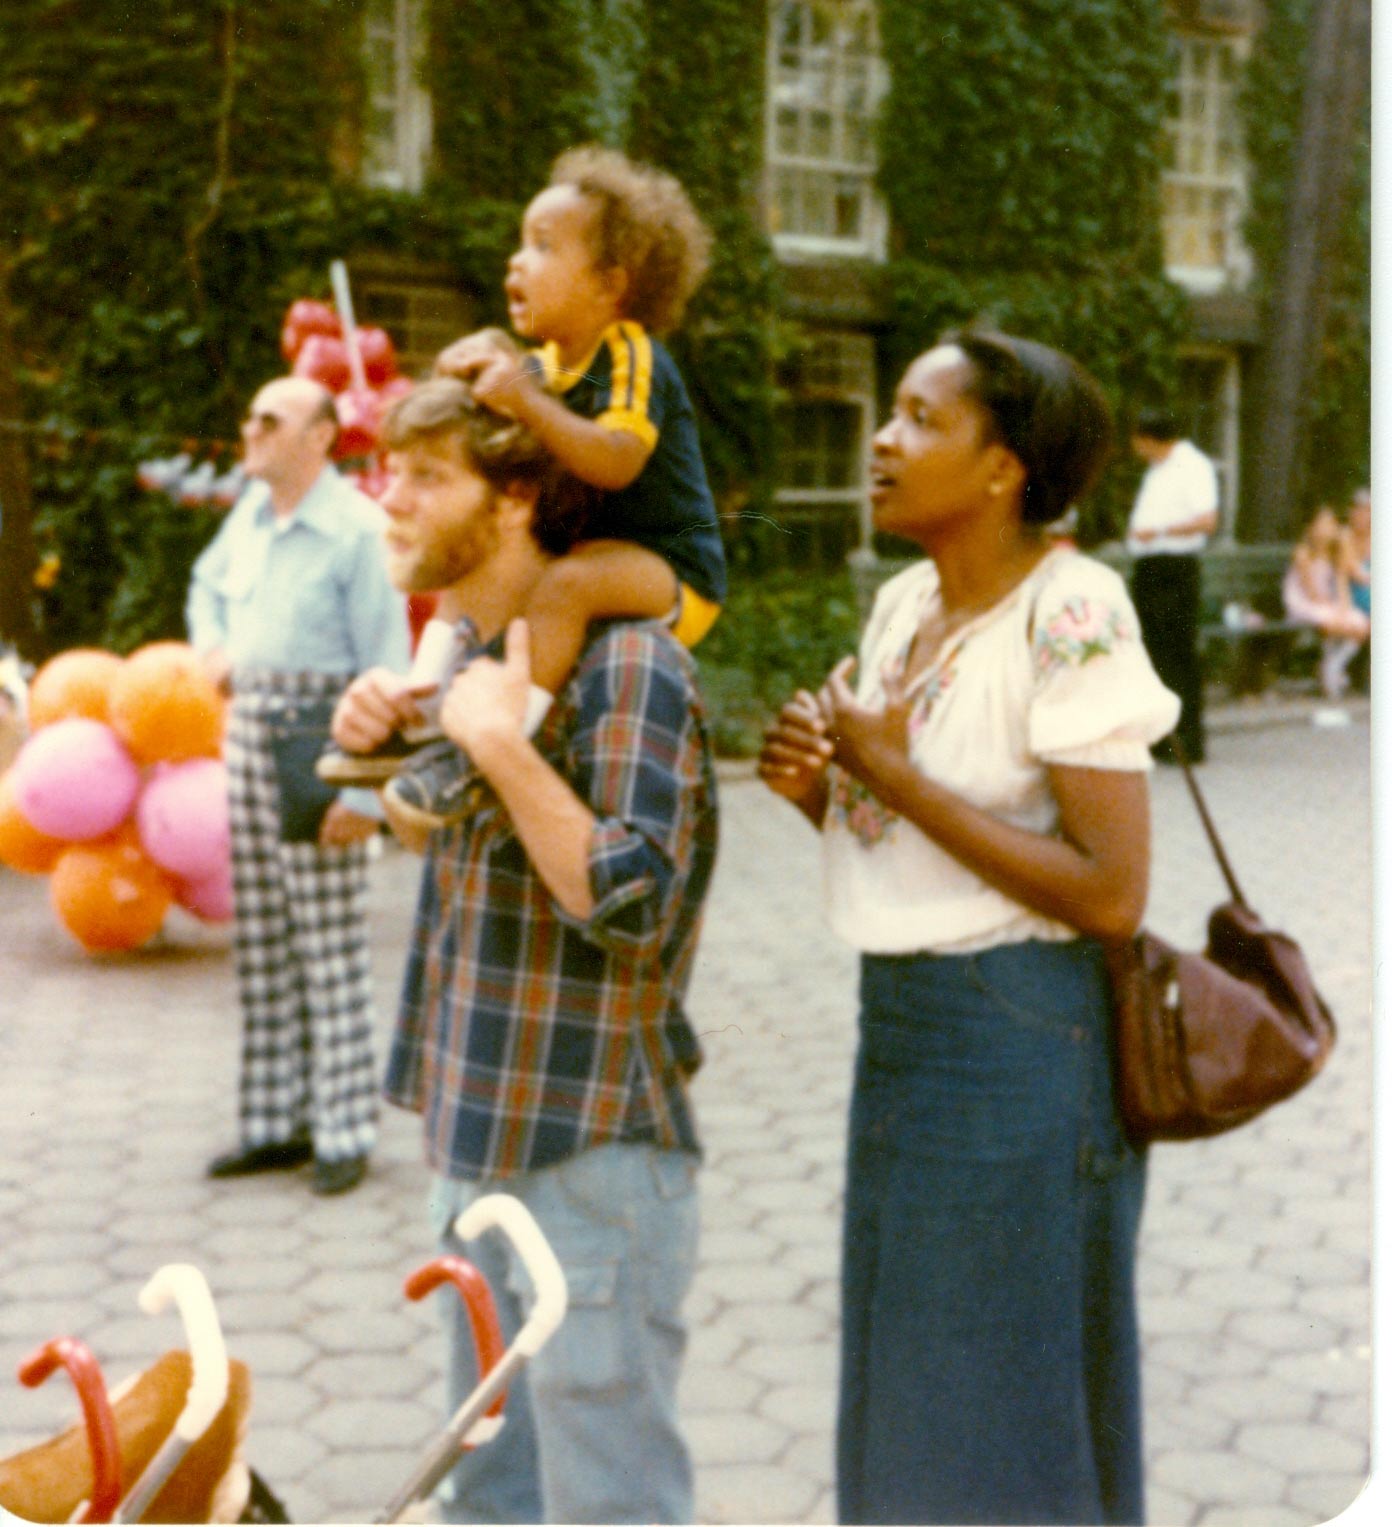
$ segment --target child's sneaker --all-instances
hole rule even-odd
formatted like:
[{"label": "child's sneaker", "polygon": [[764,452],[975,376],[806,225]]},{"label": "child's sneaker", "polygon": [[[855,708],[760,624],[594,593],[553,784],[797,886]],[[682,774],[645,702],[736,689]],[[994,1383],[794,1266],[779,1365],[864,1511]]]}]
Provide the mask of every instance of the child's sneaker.
[{"label": "child's sneaker", "polygon": [[408,770],[394,775],[383,792],[390,820],[393,811],[413,826],[429,831],[446,827],[468,815],[474,804],[475,790],[482,780],[466,754],[447,738],[441,738],[421,751]]},{"label": "child's sneaker", "polygon": [[332,745],[321,754],[314,767],[319,779],[342,788],[377,788],[388,782],[402,769],[410,767],[424,751],[443,741],[440,732],[409,738],[397,730],[382,744],[370,753],[352,753]]}]

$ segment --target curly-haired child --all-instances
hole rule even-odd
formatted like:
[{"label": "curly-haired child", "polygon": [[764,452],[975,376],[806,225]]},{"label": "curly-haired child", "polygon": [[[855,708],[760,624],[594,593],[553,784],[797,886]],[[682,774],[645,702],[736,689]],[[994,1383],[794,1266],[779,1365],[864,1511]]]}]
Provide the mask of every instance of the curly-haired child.
[{"label": "curly-haired child", "polygon": [[[535,728],[575,665],[591,621],[615,618],[668,619],[677,638],[691,647],[710,630],[726,594],[725,564],[715,505],[705,474],[691,401],[671,355],[654,336],[675,328],[709,264],[710,235],[674,177],[608,149],[590,146],[567,151],[554,163],[549,184],[529,203],[504,285],[513,330],[540,348],[524,351],[496,328],[465,337],[441,352],[435,371],[469,380],[480,403],[526,424],[569,473],[600,490],[583,541],[549,567],[528,604],[534,684],[529,722]],[[440,826],[463,813],[469,768],[460,751],[445,742],[424,750],[401,768],[386,789],[390,807],[418,826]]]}]

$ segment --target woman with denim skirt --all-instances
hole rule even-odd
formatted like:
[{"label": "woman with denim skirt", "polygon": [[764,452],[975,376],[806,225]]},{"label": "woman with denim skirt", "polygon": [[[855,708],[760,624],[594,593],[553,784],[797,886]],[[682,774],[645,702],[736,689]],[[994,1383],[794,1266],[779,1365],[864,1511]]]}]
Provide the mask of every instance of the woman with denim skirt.
[{"label": "woman with denim skirt", "polygon": [[1145,908],[1149,871],[1148,746],[1173,729],[1179,702],[1154,676],[1121,578],[1045,533],[1097,477],[1110,445],[1109,412],[1094,381],[1065,355],[1029,341],[971,328],[948,336],[910,365],[873,451],[872,498],[876,529],[915,541],[927,557],[882,587],[856,659],[841,662],[817,695],[799,691],[767,732],[760,776],[823,830],[827,913],[834,929],[861,951],[860,1035],[851,1112],[843,1243],[843,1328],[837,1455],[839,1517],[846,1523],[1135,1523],[1143,1520],[1139,1362],[1133,1267],[1144,1185],[1144,1157],[1127,1142],[1115,1112],[1104,943],[1131,935]]}]

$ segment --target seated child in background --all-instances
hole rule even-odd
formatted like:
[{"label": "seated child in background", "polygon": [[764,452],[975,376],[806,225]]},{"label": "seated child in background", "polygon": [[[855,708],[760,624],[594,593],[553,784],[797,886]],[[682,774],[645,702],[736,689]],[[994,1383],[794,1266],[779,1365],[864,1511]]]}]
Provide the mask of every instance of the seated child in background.
[{"label": "seated child in background", "polygon": [[1338,700],[1348,687],[1347,669],[1371,632],[1369,618],[1353,604],[1344,567],[1345,551],[1343,530],[1332,507],[1319,507],[1294,550],[1281,587],[1287,618],[1314,626],[1323,637],[1319,675],[1322,692],[1327,699]]},{"label": "seated child in background", "polygon": [[[533,731],[579,659],[590,622],[610,618],[667,618],[679,640],[694,646],[714,623],[727,588],[717,514],[701,457],[694,413],[682,379],[666,349],[650,335],[674,328],[707,269],[710,236],[675,179],[611,150],[590,147],[570,151],[556,160],[549,185],[526,208],[520,247],[510,260],[504,289],[516,333],[542,347],[525,353],[497,329],[468,336],[441,352],[435,371],[469,380],[480,403],[526,424],[571,474],[602,491],[582,542],[547,569],[527,606],[534,684],[528,725]],[[387,787],[389,804],[415,826],[441,826],[463,813],[471,770],[459,748],[439,741],[403,765]]]}]

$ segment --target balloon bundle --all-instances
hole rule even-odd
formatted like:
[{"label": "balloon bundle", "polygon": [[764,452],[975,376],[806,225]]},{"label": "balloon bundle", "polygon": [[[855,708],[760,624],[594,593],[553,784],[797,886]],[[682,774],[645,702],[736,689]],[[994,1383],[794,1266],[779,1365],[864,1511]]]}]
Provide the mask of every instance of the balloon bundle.
[{"label": "balloon bundle", "polygon": [[29,737],[0,781],[0,862],[25,873],[50,875],[50,900],[62,925],[88,951],[123,951],[143,945],[158,932],[172,902],[208,922],[227,922],[233,912],[227,777],[221,758],[225,703],[191,648],[180,642],[156,642],[140,648],[126,659],[100,649],[73,649],[52,659],[33,677],[28,696]]},{"label": "balloon bundle", "polygon": [[380,491],[380,473],[376,460],[381,422],[392,402],[412,390],[413,382],[398,373],[394,344],[385,329],[355,325],[345,266],[336,260],[331,267],[335,304],[304,298],[292,302],[284,317],[281,333],[281,352],[295,375],[313,379],[334,392],[340,430],[334,453],[336,461],[364,463],[356,484],[373,497]]}]

